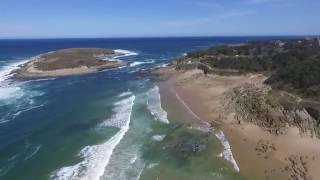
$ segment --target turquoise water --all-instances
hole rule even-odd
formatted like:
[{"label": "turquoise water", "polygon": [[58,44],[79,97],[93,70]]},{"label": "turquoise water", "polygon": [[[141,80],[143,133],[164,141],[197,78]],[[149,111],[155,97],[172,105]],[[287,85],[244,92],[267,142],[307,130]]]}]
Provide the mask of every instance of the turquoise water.
[{"label": "turquoise water", "polygon": [[[225,148],[217,138],[217,132],[204,132],[191,129],[187,126],[170,119],[162,108],[158,88],[149,79],[149,75],[141,75],[138,71],[145,68],[163,65],[189,51],[200,49],[219,44],[244,42],[255,38],[239,37],[237,38],[158,38],[136,39],[69,39],[47,40],[0,40],[0,179],[7,180],[82,179],[120,179],[242,179],[227,155],[221,155]],[[24,81],[11,81],[6,79],[8,72],[29,58],[38,54],[68,47],[96,47],[128,50],[130,54],[119,59],[130,62],[128,67],[85,75]]]}]

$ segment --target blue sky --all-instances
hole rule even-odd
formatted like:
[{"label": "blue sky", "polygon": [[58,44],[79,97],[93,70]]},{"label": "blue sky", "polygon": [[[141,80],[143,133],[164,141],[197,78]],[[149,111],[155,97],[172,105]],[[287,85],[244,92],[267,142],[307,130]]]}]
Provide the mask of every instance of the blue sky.
[{"label": "blue sky", "polygon": [[320,0],[0,0],[0,38],[45,38],[68,37],[134,37],[175,36],[206,36],[259,35],[315,35],[320,34]]}]

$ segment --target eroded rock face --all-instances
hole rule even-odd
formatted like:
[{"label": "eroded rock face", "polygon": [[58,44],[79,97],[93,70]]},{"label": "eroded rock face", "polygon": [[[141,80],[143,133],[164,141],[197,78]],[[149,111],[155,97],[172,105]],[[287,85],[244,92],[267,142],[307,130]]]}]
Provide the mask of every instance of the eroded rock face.
[{"label": "eroded rock face", "polygon": [[285,131],[287,126],[294,126],[299,128],[302,133],[309,133],[313,136],[314,135],[319,137],[320,133],[318,125],[318,121],[312,117],[307,109],[303,104],[301,99],[290,94],[283,92],[275,92],[268,87],[263,85],[259,86],[252,84],[247,84],[237,88],[227,94],[226,96],[230,104],[236,113],[236,117],[239,122],[244,121],[250,122],[259,126],[265,129],[269,132],[273,134],[283,134]]},{"label": "eroded rock face", "polygon": [[286,158],[287,165],[284,168],[284,169],[289,175],[289,179],[292,180],[312,180],[312,178],[308,176],[308,171],[307,162],[306,160],[310,157],[304,156],[300,156],[292,155]]},{"label": "eroded rock face", "polygon": [[275,146],[272,142],[268,141],[269,140],[260,139],[257,144],[255,150],[256,151],[258,156],[262,156],[263,158],[268,159],[269,157],[270,156],[277,150]]}]

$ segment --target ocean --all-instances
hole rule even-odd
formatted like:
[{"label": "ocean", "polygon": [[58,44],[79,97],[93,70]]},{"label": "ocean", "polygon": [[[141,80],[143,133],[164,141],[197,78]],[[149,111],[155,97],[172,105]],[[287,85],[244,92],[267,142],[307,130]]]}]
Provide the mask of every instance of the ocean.
[{"label": "ocean", "polygon": [[[163,108],[157,84],[151,80],[149,75],[139,73],[142,69],[159,66],[163,66],[188,52],[228,43],[241,43],[250,40],[276,38],[274,37],[191,37],[187,38],[130,38],[108,39],[46,39],[0,40],[0,180],[67,180],[76,179],[93,180],[104,179],[108,180],[165,179],[183,180],[192,179],[244,179],[239,173],[228,144],[222,132],[218,130],[214,133],[210,133],[192,129],[185,125],[171,119]],[[117,57],[117,59],[132,63],[126,67],[84,75],[21,81],[9,79],[10,72],[34,56],[46,52],[73,47],[86,47],[109,48],[126,53],[126,55]]]}]

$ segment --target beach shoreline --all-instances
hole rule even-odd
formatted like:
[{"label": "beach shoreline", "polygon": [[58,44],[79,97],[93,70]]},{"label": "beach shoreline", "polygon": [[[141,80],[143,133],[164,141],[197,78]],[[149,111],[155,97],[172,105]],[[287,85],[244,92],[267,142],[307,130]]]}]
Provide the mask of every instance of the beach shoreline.
[{"label": "beach shoreline", "polygon": [[[303,176],[307,179],[315,179],[320,175],[317,169],[317,163],[320,163],[320,140],[306,135],[301,135],[297,127],[288,127],[286,133],[281,135],[277,135],[271,134],[258,126],[251,123],[243,122],[239,124],[233,112],[229,112],[221,105],[226,102],[222,102],[225,92],[247,83],[256,84],[262,84],[266,77],[258,74],[252,74],[232,76],[205,75],[199,70],[191,70],[179,72],[172,67],[168,67],[155,70],[162,80],[158,83],[163,100],[164,109],[168,111],[168,115],[172,114],[183,113],[182,110],[172,111],[179,103],[180,109],[184,107],[184,116],[190,116],[194,120],[200,120],[205,122],[205,124],[223,131],[231,147],[234,158],[240,169],[240,174],[250,179],[292,179],[296,176]],[[174,105],[168,105],[175,101]],[[168,101],[168,94],[171,94]],[[187,123],[191,123],[188,119]]]}]

